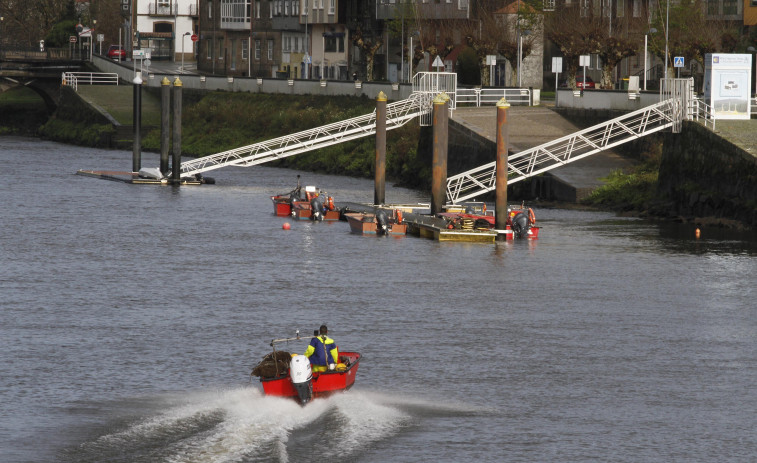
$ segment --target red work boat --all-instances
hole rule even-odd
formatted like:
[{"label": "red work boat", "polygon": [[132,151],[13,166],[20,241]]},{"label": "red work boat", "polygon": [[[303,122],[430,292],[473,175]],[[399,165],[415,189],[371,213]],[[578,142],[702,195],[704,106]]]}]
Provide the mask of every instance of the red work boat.
[{"label": "red work boat", "polygon": [[291,354],[285,351],[276,351],[276,344],[285,342],[302,340],[309,341],[313,337],[300,337],[298,330],[297,337],[293,338],[272,340],[271,345],[274,351],[266,356],[253,370],[252,375],[259,376],[265,395],[293,398],[303,405],[315,398],[327,397],[337,392],[348,390],[354,384],[361,356],[358,352],[339,352],[339,362],[334,370],[319,372],[312,372],[309,359],[303,355]]},{"label": "red work boat", "polygon": [[[447,208],[447,212],[437,214],[447,220],[450,228],[471,229],[493,229],[495,225],[495,216],[492,211],[487,211],[485,203],[471,202]],[[506,239],[518,238],[537,239],[540,228],[535,226],[535,216],[533,210],[523,205],[509,205],[506,229]]]}]

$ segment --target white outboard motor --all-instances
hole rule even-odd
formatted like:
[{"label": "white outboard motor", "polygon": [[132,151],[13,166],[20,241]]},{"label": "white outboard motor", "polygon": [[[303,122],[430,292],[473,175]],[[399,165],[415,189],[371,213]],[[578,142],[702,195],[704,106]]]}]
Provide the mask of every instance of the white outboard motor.
[{"label": "white outboard motor", "polygon": [[309,359],[303,355],[295,355],[290,362],[290,379],[298,395],[299,400],[302,406],[306,404],[312,399],[312,384],[311,386],[312,376],[311,365]]}]

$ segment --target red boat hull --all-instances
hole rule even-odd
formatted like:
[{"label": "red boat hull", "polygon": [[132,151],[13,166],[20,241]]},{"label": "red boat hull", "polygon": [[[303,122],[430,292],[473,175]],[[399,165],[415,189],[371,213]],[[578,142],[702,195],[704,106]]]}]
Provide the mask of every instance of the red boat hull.
[{"label": "red boat hull", "polygon": [[[355,352],[341,352],[339,356],[343,363],[348,363],[343,360],[349,360],[350,365],[343,371],[330,371],[318,373],[313,373],[312,386],[313,398],[326,397],[332,394],[349,389],[354,384],[358,368],[361,355]],[[277,378],[261,378],[263,389],[266,395],[298,399],[298,394],[291,382],[288,374]]]},{"label": "red boat hull", "polygon": [[[306,201],[296,201],[292,209],[293,217],[299,220],[307,220],[311,219],[312,213],[310,204]],[[328,210],[323,215],[323,221],[338,221],[340,218],[340,212],[337,210]]]},{"label": "red boat hull", "polygon": [[274,214],[278,216],[284,217],[288,217],[291,213],[292,209],[289,195],[279,195],[275,196],[271,196],[274,208]]}]

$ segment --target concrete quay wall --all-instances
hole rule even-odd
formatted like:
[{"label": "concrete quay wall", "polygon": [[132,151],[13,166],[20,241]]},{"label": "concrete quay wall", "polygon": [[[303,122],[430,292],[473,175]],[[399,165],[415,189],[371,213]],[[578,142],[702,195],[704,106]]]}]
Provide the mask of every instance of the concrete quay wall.
[{"label": "concrete quay wall", "polygon": [[757,157],[751,153],[695,122],[684,122],[681,134],[666,134],[664,139],[662,160],[659,172],[659,196],[666,202],[665,209],[671,213],[688,219],[711,217],[737,220],[753,228],[757,226]]}]

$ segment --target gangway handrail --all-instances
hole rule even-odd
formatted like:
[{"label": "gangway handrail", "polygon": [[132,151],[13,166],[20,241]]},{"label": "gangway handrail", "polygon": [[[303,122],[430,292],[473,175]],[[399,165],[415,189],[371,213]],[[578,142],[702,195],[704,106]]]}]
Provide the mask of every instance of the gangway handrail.
[{"label": "gangway handrail", "polygon": [[[372,113],[284,136],[211,155],[181,162],[181,176],[190,176],[229,165],[251,166],[348,141],[375,134],[376,120],[376,110]],[[416,117],[431,111],[431,102],[426,95],[414,93],[406,99],[387,104],[387,116],[386,129],[391,130],[399,127]]]},{"label": "gangway handrail", "polygon": [[[679,112],[678,101],[674,99],[668,99],[608,121],[526,150],[521,151],[508,157],[508,185],[524,179],[578,160],[637,138],[672,127]],[[496,162],[492,162],[459,174],[448,177],[446,194],[448,203],[456,204],[494,190],[496,181]]]}]

